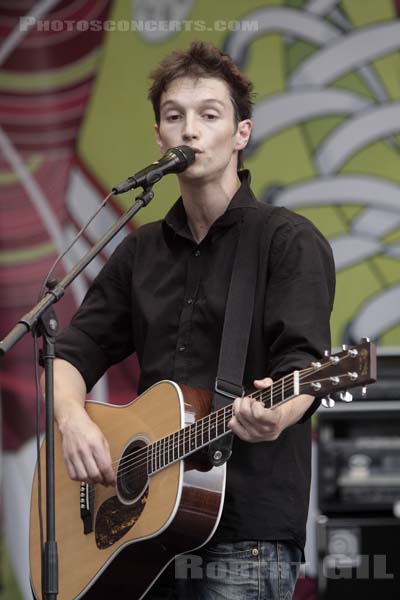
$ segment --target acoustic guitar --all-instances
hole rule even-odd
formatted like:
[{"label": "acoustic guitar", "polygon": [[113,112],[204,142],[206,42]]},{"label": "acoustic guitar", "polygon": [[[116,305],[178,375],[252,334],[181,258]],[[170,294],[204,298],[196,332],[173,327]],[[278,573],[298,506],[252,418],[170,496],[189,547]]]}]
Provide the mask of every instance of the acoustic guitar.
[{"label": "acoustic guitar", "polygon": [[[56,532],[59,561],[59,600],[100,600],[112,598],[135,600],[143,598],[166,567],[177,556],[201,547],[213,536],[220,519],[224,498],[226,466],[212,467],[204,450],[209,443],[229,433],[228,423],[232,415],[232,404],[210,414],[212,394],[168,381],[161,381],[124,407],[87,401],[86,408],[90,416],[105,434],[115,461],[117,483],[114,488],[72,481],[69,477],[63,459],[61,436],[55,428],[55,464]],[[333,392],[343,400],[349,400],[351,395],[343,390],[375,382],[376,376],[376,350],[371,342],[364,340],[361,344],[315,362],[305,369],[291,373],[264,390],[253,393],[253,397],[272,409],[303,393],[321,397]],[[42,600],[41,583],[41,552],[38,514],[38,476],[36,468],[33,482],[30,521],[30,561],[32,590],[36,600]],[[42,513],[46,515],[44,481],[42,487]],[[42,470],[45,465],[45,447],[43,443],[41,450]]]}]

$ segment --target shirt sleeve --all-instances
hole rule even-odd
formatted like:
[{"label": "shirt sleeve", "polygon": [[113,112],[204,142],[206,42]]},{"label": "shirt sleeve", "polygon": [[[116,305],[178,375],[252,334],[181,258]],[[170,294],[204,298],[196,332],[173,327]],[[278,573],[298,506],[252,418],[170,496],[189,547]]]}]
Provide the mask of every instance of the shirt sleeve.
[{"label": "shirt sleeve", "polygon": [[131,286],[134,238],[128,236],[118,247],[98,275],[90,287],[80,307],[73,318],[70,325],[56,338],[56,356],[69,362],[78,369],[85,381],[88,392],[110,366],[126,358],[129,354],[133,353],[135,348],[133,336],[131,293]]},{"label": "shirt sleeve", "polygon": [[[275,380],[297,369],[301,370],[309,365],[313,361],[322,357],[325,350],[330,350],[330,317],[333,305],[335,288],[335,270],[331,247],[327,241],[311,222],[297,215],[278,228],[271,246],[269,281],[266,299],[264,327],[269,344],[269,366],[268,375]],[[316,398],[299,422],[304,422],[313,414],[320,404],[320,399]]]}]

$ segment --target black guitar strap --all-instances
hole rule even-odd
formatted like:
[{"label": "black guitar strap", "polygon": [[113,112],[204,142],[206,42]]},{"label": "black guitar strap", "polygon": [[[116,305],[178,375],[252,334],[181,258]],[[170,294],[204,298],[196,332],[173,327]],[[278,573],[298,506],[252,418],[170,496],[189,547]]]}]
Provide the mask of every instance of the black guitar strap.
[{"label": "black guitar strap", "polygon": [[[236,397],[244,396],[243,379],[252,320],[254,305],[258,266],[258,241],[255,237],[255,228],[251,226],[256,210],[249,210],[240,224],[239,238],[236,251],[225,314],[218,368],[213,399],[212,411],[215,411],[233,402]],[[211,443],[209,447],[209,459],[214,466],[220,466],[227,461],[232,452],[233,434],[229,433]]]}]

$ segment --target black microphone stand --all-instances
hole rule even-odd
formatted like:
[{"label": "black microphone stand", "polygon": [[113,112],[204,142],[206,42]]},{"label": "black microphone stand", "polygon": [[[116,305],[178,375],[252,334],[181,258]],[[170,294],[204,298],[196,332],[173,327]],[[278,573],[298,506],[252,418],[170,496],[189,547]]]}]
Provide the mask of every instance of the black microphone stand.
[{"label": "black microphone stand", "polygon": [[135,198],[135,203],[119,219],[78,262],[71,270],[59,283],[55,279],[47,283],[47,291],[43,298],[28,313],[23,316],[9,333],[0,343],[0,355],[4,355],[29,331],[36,329],[38,334],[43,336],[43,356],[45,376],[45,403],[46,473],[46,539],[44,545],[42,560],[42,600],[56,600],[58,592],[58,555],[55,534],[55,511],[54,418],[54,381],[53,366],[55,355],[55,338],[58,328],[58,322],[52,307],[64,294],[66,289],[85,268],[123,227],[142,207],[147,206],[154,196],[151,185]]}]

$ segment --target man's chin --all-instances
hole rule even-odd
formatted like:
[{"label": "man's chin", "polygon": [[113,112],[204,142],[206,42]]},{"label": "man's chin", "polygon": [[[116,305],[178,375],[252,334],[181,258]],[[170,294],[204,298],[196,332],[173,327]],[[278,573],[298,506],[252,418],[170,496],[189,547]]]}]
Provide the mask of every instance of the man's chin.
[{"label": "man's chin", "polygon": [[179,177],[186,181],[192,181],[200,179],[203,179],[207,174],[204,170],[203,168],[197,168],[199,167],[195,164],[194,164],[179,175]]}]

